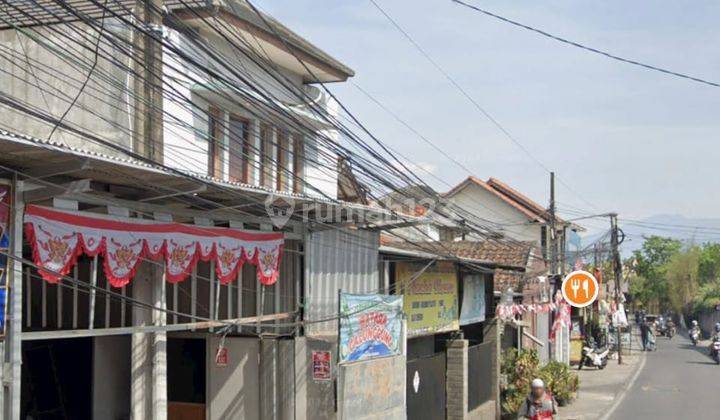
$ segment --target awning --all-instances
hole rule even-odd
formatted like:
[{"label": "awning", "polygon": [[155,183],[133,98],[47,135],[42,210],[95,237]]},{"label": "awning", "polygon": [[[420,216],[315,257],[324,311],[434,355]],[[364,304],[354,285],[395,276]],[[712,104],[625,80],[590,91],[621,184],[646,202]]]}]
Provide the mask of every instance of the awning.
[{"label": "awning", "polygon": [[238,271],[246,260],[257,266],[257,278],[263,284],[271,286],[277,279],[284,237],[282,233],[268,233],[241,231],[236,229],[198,226],[96,215],[80,212],[64,211],[31,205],[26,208],[24,220],[27,238],[31,245],[35,264],[40,268],[39,272],[46,281],[56,284],[62,276],[67,275],[77,262],[77,257],[84,253],[89,256],[103,255],[105,275],[113,287],[122,287],[129,283],[143,258],[164,259],[166,279],[170,282],[178,282],[187,278],[199,260],[214,261],[218,278],[224,285],[237,278]]}]

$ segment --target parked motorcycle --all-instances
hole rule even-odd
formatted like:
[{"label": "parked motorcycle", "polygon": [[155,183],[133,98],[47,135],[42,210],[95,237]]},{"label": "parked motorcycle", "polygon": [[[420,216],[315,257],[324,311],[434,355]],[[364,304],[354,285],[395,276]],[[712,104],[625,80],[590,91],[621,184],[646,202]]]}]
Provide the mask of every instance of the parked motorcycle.
[{"label": "parked motorcycle", "polygon": [[581,370],[583,366],[592,367],[596,367],[599,369],[603,369],[606,367],[608,360],[609,348],[600,349],[590,343],[586,343],[582,349],[582,356],[579,364],[578,369]]}]

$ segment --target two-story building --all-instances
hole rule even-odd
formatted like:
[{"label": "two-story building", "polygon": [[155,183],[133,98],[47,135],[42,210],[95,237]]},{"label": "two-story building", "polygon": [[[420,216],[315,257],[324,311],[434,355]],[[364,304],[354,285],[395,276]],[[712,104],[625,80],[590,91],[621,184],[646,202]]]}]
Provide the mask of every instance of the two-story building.
[{"label": "two-story building", "polygon": [[[10,2],[0,13],[0,129],[0,179],[9,241],[0,272],[10,291],[7,339],[3,347],[3,410],[9,417],[204,419],[334,418],[337,412],[335,342],[327,336],[337,332],[337,290],[367,294],[382,287],[378,269],[379,233],[334,216],[357,210],[386,217],[388,213],[373,207],[339,201],[337,196],[363,197],[356,184],[339,181],[337,106],[315,83],[343,82],[354,72],[276,20],[242,1],[64,2]],[[404,401],[397,407],[378,407],[402,417]],[[404,392],[403,375],[396,387]]]}]

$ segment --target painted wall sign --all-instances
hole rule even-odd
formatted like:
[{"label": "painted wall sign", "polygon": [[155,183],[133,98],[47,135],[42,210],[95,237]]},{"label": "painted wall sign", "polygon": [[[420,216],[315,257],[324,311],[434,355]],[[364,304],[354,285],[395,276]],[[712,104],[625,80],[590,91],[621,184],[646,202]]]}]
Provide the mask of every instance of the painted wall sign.
[{"label": "painted wall sign", "polygon": [[403,296],[393,295],[359,295],[340,293],[340,310],[342,315],[340,319],[340,339],[339,358],[340,362],[363,360],[378,357],[400,354],[402,349],[400,345],[402,324]]},{"label": "painted wall sign", "polygon": [[435,264],[417,276],[424,266],[423,264],[397,263],[397,281],[398,293],[403,294],[404,298],[403,308],[408,318],[408,336],[420,336],[459,329],[458,292],[456,271],[453,263],[440,262]]},{"label": "painted wall sign", "polygon": [[0,338],[5,336],[6,330],[8,287],[8,259],[6,254],[10,252],[10,243],[9,230],[11,202],[11,190],[9,186],[5,185],[0,185]]},{"label": "painted wall sign", "polygon": [[485,295],[485,281],[482,275],[475,274],[473,275],[465,275],[463,279],[463,295],[460,319],[460,325],[466,325],[484,321],[486,308]]},{"label": "painted wall sign", "polygon": [[328,351],[312,351],[312,379],[315,381],[328,381],[332,380],[332,376],[331,353]]}]

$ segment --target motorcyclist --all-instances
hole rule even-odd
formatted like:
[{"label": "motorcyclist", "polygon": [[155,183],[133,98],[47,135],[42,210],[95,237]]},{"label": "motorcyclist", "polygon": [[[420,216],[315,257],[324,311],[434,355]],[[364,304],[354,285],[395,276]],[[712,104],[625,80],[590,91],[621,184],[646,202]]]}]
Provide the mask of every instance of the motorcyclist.
[{"label": "motorcyclist", "polygon": [[714,332],[711,338],[711,343],[715,342],[716,341],[720,341],[720,322],[719,322],[715,324],[714,328]]},{"label": "motorcyclist", "polygon": [[518,414],[518,419],[543,420],[552,420],[557,412],[557,404],[550,392],[545,390],[545,385],[542,379],[536,378],[531,383],[531,391],[520,407]]},{"label": "motorcyclist", "polygon": [[691,323],[690,334],[697,333],[699,337],[700,334],[700,331],[699,326],[697,320],[693,320]]}]

